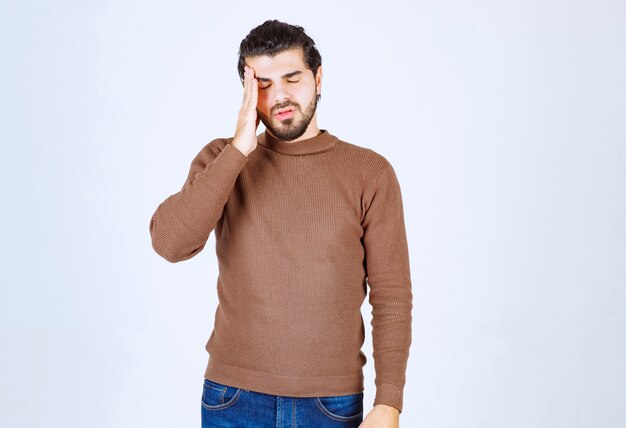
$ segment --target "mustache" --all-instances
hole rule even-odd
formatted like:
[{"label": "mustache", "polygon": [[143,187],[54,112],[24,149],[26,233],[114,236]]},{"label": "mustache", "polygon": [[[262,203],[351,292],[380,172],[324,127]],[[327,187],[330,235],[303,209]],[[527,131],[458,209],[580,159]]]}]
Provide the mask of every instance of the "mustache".
[{"label": "mustache", "polygon": [[272,115],[273,114],[278,110],[288,107],[293,107],[298,110],[300,110],[300,106],[298,104],[294,103],[282,103],[284,104],[279,104],[273,107],[271,111]]}]

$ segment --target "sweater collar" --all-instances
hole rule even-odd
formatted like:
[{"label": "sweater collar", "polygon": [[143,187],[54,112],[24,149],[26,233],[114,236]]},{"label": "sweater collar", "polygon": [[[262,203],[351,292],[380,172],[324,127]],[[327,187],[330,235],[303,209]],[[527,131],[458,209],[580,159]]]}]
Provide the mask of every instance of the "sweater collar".
[{"label": "sweater collar", "polygon": [[331,134],[325,129],[321,129],[318,135],[310,138],[293,142],[287,142],[276,138],[272,136],[266,131],[259,135],[257,139],[258,143],[269,150],[290,155],[303,155],[323,152],[331,149],[336,144],[338,140],[335,136]]}]

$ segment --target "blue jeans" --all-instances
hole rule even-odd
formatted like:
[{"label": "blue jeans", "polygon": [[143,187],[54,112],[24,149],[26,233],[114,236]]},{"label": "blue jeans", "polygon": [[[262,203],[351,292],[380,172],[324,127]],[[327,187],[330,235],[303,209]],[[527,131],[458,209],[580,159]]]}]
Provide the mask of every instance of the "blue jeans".
[{"label": "blue jeans", "polygon": [[247,428],[255,428],[296,427],[301,428],[316,427],[357,428],[363,420],[363,392],[349,395],[321,397],[293,397],[272,395],[229,386],[204,378],[201,405],[201,416],[202,428],[214,427]]}]

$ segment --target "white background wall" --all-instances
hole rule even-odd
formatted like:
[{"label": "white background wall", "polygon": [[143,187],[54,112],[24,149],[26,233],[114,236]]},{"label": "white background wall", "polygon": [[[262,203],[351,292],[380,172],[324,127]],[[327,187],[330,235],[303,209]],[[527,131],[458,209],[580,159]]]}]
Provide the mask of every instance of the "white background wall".
[{"label": "white background wall", "polygon": [[[181,188],[194,155],[211,139],[233,135],[241,94],[236,66],[238,43],[255,26],[272,17],[303,26],[316,41],[323,58],[324,79],[318,124],[346,141],[376,150],[392,161],[403,190],[414,292],[414,327],[401,427],[623,427],[626,423],[626,139],[626,3],[606,0],[488,1],[290,2],[127,1],[0,1],[0,6],[0,116],[2,204],[0,330],[0,425],[4,427],[191,427],[200,425],[200,395],[215,307],[217,270],[213,234],[203,253],[183,263],[169,264],[152,250],[147,224],[158,203]],[[362,308],[366,325],[366,413],[371,409],[374,395],[368,300]]]}]

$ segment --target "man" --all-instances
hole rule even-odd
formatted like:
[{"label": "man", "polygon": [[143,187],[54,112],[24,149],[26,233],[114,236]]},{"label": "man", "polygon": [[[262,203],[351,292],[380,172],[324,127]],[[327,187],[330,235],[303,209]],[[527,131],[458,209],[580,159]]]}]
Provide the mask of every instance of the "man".
[{"label": "man", "polygon": [[[150,230],[154,251],[172,263],[188,259],[201,252],[214,229],[219,270],[217,289],[219,301],[215,315],[214,328],[205,348],[210,355],[204,377],[202,400],[202,426],[226,426],[397,427],[402,409],[406,367],[411,339],[412,292],[401,192],[394,170],[386,159],[372,150],[345,142],[318,126],[316,110],[322,87],[321,57],[312,39],[299,27],[273,20],[254,28],[240,44],[238,69],[243,85],[243,100],[233,137],[216,139],[207,144],[193,160],[183,188],[160,204],[151,219]],[[376,393],[373,408],[363,421],[363,371],[367,359],[360,349],[364,340],[364,327],[360,309],[370,284]],[[261,120],[267,129],[257,137],[256,130]]]}]

